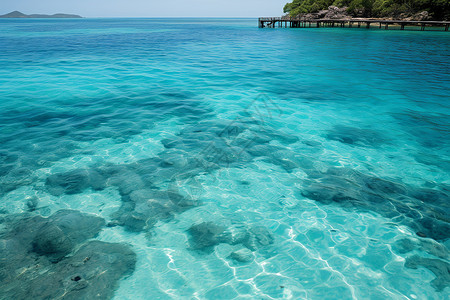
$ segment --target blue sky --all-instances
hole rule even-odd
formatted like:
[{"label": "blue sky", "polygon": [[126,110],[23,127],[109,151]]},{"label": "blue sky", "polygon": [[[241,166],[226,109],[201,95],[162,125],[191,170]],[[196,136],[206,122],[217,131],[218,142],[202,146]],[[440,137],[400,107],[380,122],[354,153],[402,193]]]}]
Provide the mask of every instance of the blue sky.
[{"label": "blue sky", "polygon": [[34,13],[44,13],[51,14],[60,12],[77,14],[87,17],[209,17],[247,17],[270,16],[278,16],[282,14],[282,9],[287,0],[177,0],[67,0],[0,0],[0,14],[2,14],[17,10],[27,14]]}]

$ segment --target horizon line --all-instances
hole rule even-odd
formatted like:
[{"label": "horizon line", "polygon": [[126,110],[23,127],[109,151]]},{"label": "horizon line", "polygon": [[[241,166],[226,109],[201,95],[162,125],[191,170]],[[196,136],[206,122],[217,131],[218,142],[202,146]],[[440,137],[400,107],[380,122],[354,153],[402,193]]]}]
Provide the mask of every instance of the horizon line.
[{"label": "horizon line", "polygon": [[[83,19],[105,18],[220,18],[225,19],[238,18],[243,19],[258,18],[261,16],[88,16],[90,17],[79,16]],[[11,17],[13,18],[4,18],[7,19],[46,19],[44,18],[27,18],[15,17],[17,18]],[[63,19],[81,19],[79,18],[60,18]],[[63,13],[55,13],[58,14],[65,14]],[[51,19],[58,19],[56,18],[48,18]]]},{"label": "horizon line", "polygon": [[[262,16],[213,16],[215,15],[209,16],[84,16],[80,14],[74,13],[66,13],[62,12],[50,13],[24,13],[18,10],[14,10],[3,14],[0,14],[0,16],[7,15],[14,12],[18,12],[28,16],[31,15],[45,15],[52,16],[57,14],[74,15],[79,16],[82,18],[258,18]],[[281,16],[284,14],[278,14]],[[15,19],[19,19],[21,17],[19,17]]]}]

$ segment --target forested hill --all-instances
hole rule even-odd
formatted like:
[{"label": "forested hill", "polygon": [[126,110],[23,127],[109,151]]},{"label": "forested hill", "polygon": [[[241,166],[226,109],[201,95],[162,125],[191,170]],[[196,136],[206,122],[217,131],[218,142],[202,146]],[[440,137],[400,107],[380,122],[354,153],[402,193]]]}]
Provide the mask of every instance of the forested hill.
[{"label": "forested hill", "polygon": [[0,15],[0,18],[82,18],[82,17],[78,15],[68,14],[64,14],[60,13],[51,15],[41,14],[35,14],[27,15],[22,13],[18,11],[14,11],[4,15]]},{"label": "forested hill", "polygon": [[284,11],[292,16],[296,16],[309,13],[315,13],[326,9],[330,6],[347,7],[347,12],[350,16],[357,17],[399,18],[407,18],[424,11],[428,12],[428,19],[433,20],[450,20],[450,0],[293,0],[293,2],[285,4]]}]

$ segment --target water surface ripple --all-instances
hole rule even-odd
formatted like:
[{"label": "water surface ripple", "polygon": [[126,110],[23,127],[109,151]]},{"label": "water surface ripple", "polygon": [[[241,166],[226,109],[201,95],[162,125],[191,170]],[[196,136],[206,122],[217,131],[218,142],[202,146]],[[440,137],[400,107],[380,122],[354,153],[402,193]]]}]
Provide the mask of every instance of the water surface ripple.
[{"label": "water surface ripple", "polygon": [[0,24],[0,299],[446,299],[449,293],[450,181],[450,41],[448,33],[330,28],[259,30],[255,19],[144,19],[0,20]]}]

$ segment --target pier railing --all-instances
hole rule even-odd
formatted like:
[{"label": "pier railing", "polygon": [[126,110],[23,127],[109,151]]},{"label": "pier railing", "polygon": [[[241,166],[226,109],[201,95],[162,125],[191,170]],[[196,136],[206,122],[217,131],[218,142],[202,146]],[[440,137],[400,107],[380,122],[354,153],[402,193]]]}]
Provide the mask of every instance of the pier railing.
[{"label": "pier railing", "polygon": [[270,28],[283,27],[296,28],[317,27],[359,27],[363,26],[366,28],[371,28],[371,26],[378,25],[379,28],[389,29],[389,25],[395,25],[400,26],[400,30],[404,30],[406,26],[418,26],[423,31],[427,27],[443,27],[444,31],[449,31],[450,21],[418,21],[396,20],[365,19],[305,19],[307,18],[290,17],[284,16],[286,17],[262,17],[258,19],[258,26],[262,28],[266,27]]}]

